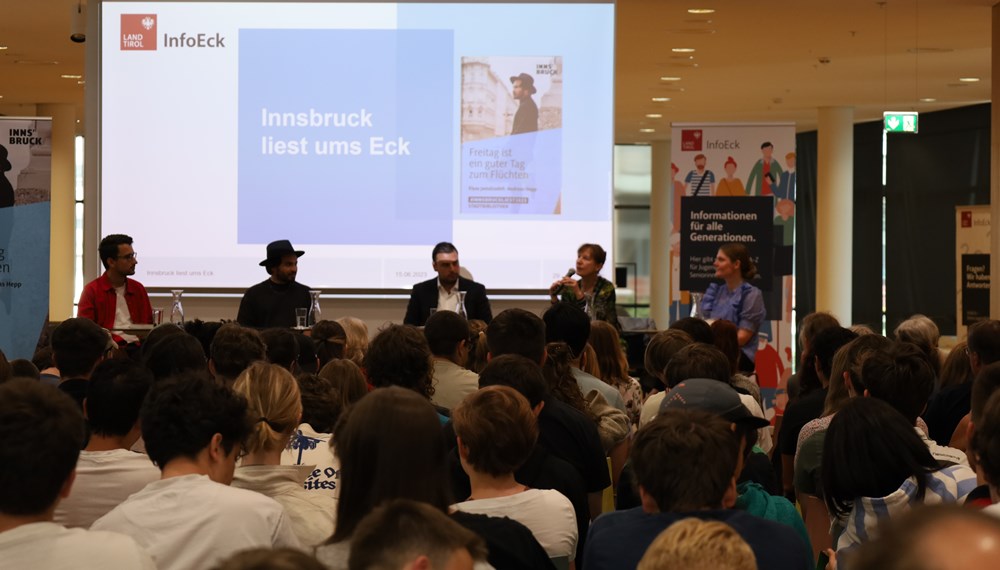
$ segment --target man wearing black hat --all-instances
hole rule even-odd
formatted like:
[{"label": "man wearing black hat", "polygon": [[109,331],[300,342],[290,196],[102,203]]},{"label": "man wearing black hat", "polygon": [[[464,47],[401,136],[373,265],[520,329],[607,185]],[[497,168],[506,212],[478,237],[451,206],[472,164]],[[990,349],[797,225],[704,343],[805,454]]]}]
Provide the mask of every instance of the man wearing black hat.
[{"label": "man wearing black hat", "polygon": [[513,97],[519,101],[519,106],[514,116],[511,135],[523,133],[538,131],[538,108],[531,96],[536,93],[533,77],[525,73],[521,73],[517,76],[512,76],[510,80],[513,86]]},{"label": "man wearing black hat", "polygon": [[295,308],[309,308],[311,302],[308,286],[296,282],[297,260],[305,251],[295,250],[289,240],[278,240],[267,245],[267,258],[259,263],[270,274],[270,278],[248,289],[245,293],[239,308],[237,320],[243,326],[260,328],[273,327],[291,327],[296,325]]}]

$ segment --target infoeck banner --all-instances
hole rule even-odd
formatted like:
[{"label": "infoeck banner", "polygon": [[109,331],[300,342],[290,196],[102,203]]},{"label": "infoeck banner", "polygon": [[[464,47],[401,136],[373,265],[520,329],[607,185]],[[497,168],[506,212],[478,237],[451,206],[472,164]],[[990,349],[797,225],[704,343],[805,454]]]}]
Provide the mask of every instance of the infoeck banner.
[{"label": "infoeck banner", "polygon": [[786,379],[793,373],[792,356],[796,340],[791,336],[796,182],[795,128],[793,124],[705,124],[672,124],[671,163],[672,181],[669,187],[672,205],[671,260],[671,320],[690,315],[691,293],[702,293],[715,279],[712,263],[720,246],[729,242],[745,243],[758,266],[759,276],[752,284],[762,290],[767,315],[758,332],[755,369],[764,400],[765,411],[770,418],[784,408]]},{"label": "infoeck banner", "polygon": [[49,303],[50,213],[51,177],[51,119],[0,117],[0,348],[8,359],[31,358],[47,318]]}]

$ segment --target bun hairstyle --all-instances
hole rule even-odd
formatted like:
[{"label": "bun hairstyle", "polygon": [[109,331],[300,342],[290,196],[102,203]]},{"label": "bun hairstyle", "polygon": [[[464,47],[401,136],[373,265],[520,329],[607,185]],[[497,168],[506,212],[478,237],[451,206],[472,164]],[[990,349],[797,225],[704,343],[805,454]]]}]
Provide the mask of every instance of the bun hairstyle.
[{"label": "bun hairstyle", "polygon": [[720,250],[734,263],[739,261],[740,265],[741,275],[743,279],[748,281],[754,278],[757,274],[757,267],[750,258],[749,251],[745,245],[740,243],[728,243],[721,246]]},{"label": "bun hairstyle", "polygon": [[234,392],[243,396],[248,404],[248,413],[253,423],[252,430],[245,443],[245,448],[248,453],[284,447],[290,434],[299,424],[302,413],[301,394],[296,380],[288,370],[276,364],[255,362],[238,377],[233,387]]}]

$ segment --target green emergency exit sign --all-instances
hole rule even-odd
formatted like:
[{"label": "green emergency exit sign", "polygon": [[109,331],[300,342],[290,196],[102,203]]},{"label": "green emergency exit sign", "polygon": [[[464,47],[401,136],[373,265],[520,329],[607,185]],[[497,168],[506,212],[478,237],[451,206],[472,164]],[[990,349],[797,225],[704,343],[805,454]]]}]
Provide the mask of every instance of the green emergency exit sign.
[{"label": "green emergency exit sign", "polygon": [[884,130],[888,132],[918,133],[918,112],[884,112]]}]

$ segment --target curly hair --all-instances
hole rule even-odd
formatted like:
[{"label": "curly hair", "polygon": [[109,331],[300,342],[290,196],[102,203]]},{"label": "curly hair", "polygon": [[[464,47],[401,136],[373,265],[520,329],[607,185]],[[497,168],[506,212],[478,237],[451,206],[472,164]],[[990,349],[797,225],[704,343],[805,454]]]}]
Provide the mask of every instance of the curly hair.
[{"label": "curly hair", "polygon": [[435,393],[432,381],[432,356],[425,337],[419,330],[412,326],[392,324],[379,332],[370,344],[364,358],[364,366],[371,384],[377,388],[391,386],[398,386],[413,390],[429,399]]}]

